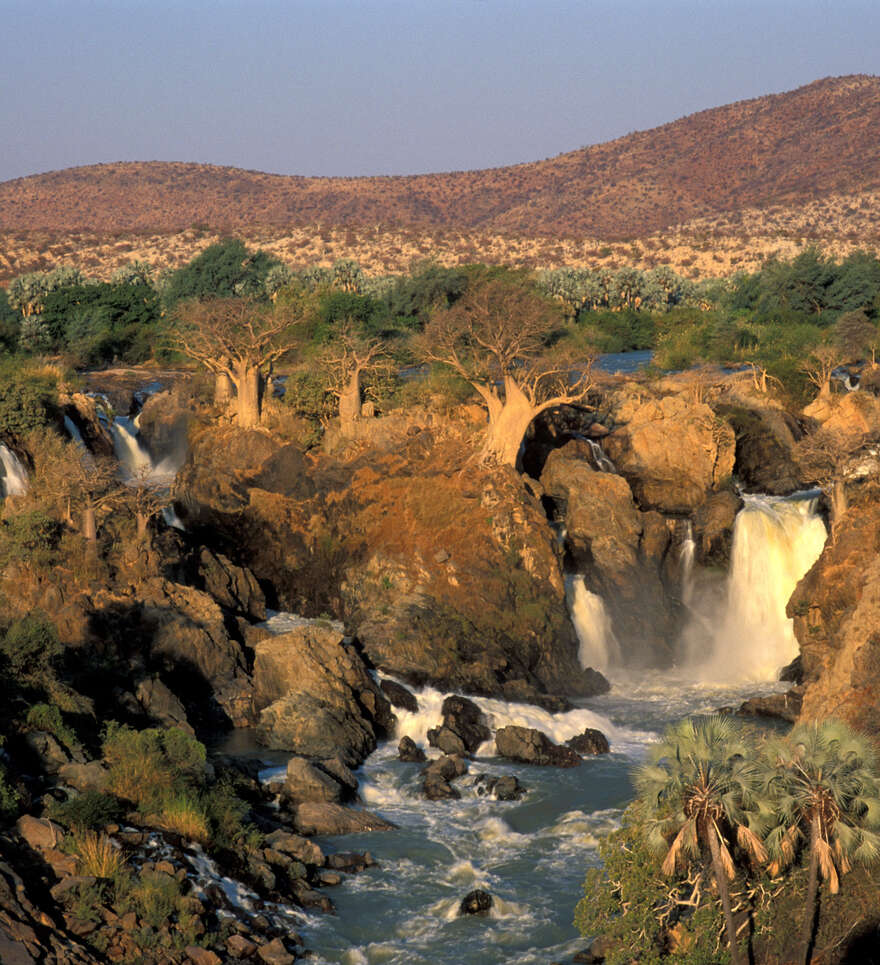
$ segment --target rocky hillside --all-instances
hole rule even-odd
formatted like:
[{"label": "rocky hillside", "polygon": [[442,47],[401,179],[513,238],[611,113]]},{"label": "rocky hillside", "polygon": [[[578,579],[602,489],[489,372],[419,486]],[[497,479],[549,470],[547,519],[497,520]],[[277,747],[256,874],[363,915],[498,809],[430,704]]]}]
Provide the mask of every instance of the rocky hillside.
[{"label": "rocky hillside", "polygon": [[820,80],[796,90],[719,107],[607,143],[576,150],[548,160],[495,169],[402,177],[328,178],[289,177],[199,164],[148,162],[97,165],[32,176],[0,184],[0,232],[47,230],[58,233],[78,229],[112,232],[152,229],[171,232],[196,224],[234,229],[249,225],[406,225],[423,229],[451,228],[556,236],[588,235],[608,239],[643,237],[681,223],[781,205],[789,209],[832,196],[857,197],[880,184],[880,155],[875,134],[880,120],[880,78],[862,75]]}]

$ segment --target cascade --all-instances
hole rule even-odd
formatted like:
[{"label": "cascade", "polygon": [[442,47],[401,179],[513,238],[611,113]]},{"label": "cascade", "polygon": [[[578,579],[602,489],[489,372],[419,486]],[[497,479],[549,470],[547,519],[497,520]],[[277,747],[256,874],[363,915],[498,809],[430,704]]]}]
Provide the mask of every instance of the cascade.
[{"label": "cascade", "polygon": [[579,662],[584,669],[590,667],[601,672],[606,671],[610,665],[619,663],[620,657],[619,645],[613,633],[610,619],[601,596],[587,589],[583,575],[573,574],[566,577],[566,596],[571,616],[579,641]]},{"label": "cascade", "polygon": [[603,472],[616,473],[616,468],[613,463],[606,455],[600,443],[591,439],[587,439],[592,454],[598,470]]},{"label": "cascade", "polygon": [[119,415],[109,424],[113,441],[114,451],[120,464],[126,475],[135,478],[152,474],[154,468],[150,456],[142,447],[137,436],[137,430],[130,419]]},{"label": "cascade", "polygon": [[[735,521],[731,562],[723,604],[715,612],[711,642],[697,633],[688,641],[691,667],[702,681],[763,681],[776,679],[781,668],[797,657],[798,647],[791,620],[786,617],[786,605],[798,582],[821,554],[827,535],[824,522],[817,512],[817,498],[811,493],[785,497],[744,495],[744,504]],[[708,645],[709,659],[701,659]]]},{"label": "cascade", "polygon": [[64,415],[64,422],[65,428],[72,441],[83,451],[87,449],[80,431],[76,424],[68,415]]},{"label": "cascade", "polygon": [[0,495],[5,497],[22,495],[26,493],[28,486],[27,473],[17,456],[4,444],[0,442],[0,465],[2,465],[2,475],[0,475]]},{"label": "cascade", "polygon": [[693,597],[694,582],[693,575],[696,545],[693,536],[693,527],[692,522],[689,518],[686,522],[685,536],[681,545],[679,559],[681,571],[681,586],[682,602],[688,607]]}]

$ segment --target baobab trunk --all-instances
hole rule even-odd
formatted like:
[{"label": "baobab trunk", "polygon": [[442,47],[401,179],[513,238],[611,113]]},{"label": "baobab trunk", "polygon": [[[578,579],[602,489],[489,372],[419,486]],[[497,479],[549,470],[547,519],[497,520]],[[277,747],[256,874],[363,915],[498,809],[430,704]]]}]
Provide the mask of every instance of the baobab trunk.
[{"label": "baobab trunk", "polygon": [[848,503],[845,485],[843,478],[837,477],[832,481],[831,504],[831,512],[832,530],[834,530],[847,511]]},{"label": "baobab trunk", "polygon": [[97,538],[96,515],[94,505],[89,505],[83,510],[82,517],[82,534],[86,542],[87,550],[89,554],[93,554],[97,552]]},{"label": "baobab trunk", "polygon": [[237,373],[236,386],[238,395],[237,402],[237,417],[238,425],[242,428],[252,428],[259,425],[261,420],[261,392],[259,367],[242,361],[236,367]]},{"label": "baobab trunk", "polygon": [[360,418],[361,404],[361,371],[357,368],[340,394],[339,405],[339,414],[342,432],[347,435],[353,433],[354,423]]},{"label": "baobab trunk", "polygon": [[233,383],[229,376],[226,372],[218,372],[215,377],[214,396],[214,405],[220,408],[225,408],[233,396]]}]

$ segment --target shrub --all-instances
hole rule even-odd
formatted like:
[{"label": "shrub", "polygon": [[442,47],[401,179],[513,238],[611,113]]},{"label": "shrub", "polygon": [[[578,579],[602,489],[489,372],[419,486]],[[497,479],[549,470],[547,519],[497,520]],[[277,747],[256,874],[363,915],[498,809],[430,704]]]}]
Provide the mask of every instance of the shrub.
[{"label": "shrub", "polygon": [[41,510],[32,510],[11,516],[5,519],[0,527],[0,562],[25,561],[41,567],[52,567],[58,560],[58,549],[63,529],[59,522]]},{"label": "shrub", "polygon": [[123,816],[124,810],[117,799],[112,795],[95,791],[86,791],[64,802],[52,802],[49,806],[50,817],[69,828],[80,831],[97,829],[116,822]]},{"label": "shrub", "polygon": [[19,795],[17,790],[10,784],[6,769],[2,763],[0,763],[0,821],[7,821],[12,819],[17,816],[19,805]]},{"label": "shrub", "polygon": [[72,850],[77,859],[79,874],[102,879],[113,879],[121,872],[125,864],[125,858],[121,851],[107,835],[90,830],[79,830],[74,833],[72,840]]},{"label": "shrub", "polygon": [[159,928],[168,923],[168,921],[177,910],[181,892],[180,885],[174,877],[161,873],[148,871],[142,873],[132,886],[128,896],[128,902],[147,923],[155,928]]},{"label": "shrub", "polygon": [[108,788],[115,794],[141,807],[161,809],[165,801],[174,796],[198,788],[204,780],[205,747],[179,728],[160,729],[154,728],[139,731],[112,721],[107,727],[103,747],[104,755],[110,765]]},{"label": "shrub", "polygon": [[22,683],[45,688],[54,675],[53,665],[63,650],[54,625],[46,619],[37,615],[31,615],[17,621],[10,626],[0,643],[0,650],[10,673]]},{"label": "shrub", "polygon": [[23,369],[20,362],[8,362],[0,366],[0,431],[15,436],[21,436],[35,429],[46,426],[55,421],[57,406],[57,389],[55,380],[48,374],[36,373]]},{"label": "shrub", "polygon": [[26,716],[26,724],[29,728],[50,733],[69,748],[74,747],[77,743],[76,735],[72,729],[64,723],[60,710],[56,705],[45,703],[39,703],[30,707]]}]

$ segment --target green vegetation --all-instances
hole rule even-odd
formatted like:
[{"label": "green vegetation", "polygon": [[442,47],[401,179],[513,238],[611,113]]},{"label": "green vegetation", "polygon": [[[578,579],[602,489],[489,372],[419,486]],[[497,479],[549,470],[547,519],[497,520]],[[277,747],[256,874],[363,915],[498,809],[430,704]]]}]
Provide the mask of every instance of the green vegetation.
[{"label": "green vegetation", "polygon": [[841,876],[857,864],[868,866],[880,863],[880,778],[870,745],[838,720],[796,727],[785,738],[763,739],[724,717],[687,720],[670,728],[635,777],[640,796],[626,811],[621,827],[599,844],[603,867],[589,870],[575,915],[575,924],[585,936],[602,935],[608,965],[624,965],[638,951],[640,962],[739,962],[748,960],[746,943],[751,940],[755,960],[762,960],[757,947],[808,962],[815,935],[824,927],[818,911],[831,922],[836,913],[830,901],[817,908],[819,878],[827,882],[829,895],[838,894]]}]

